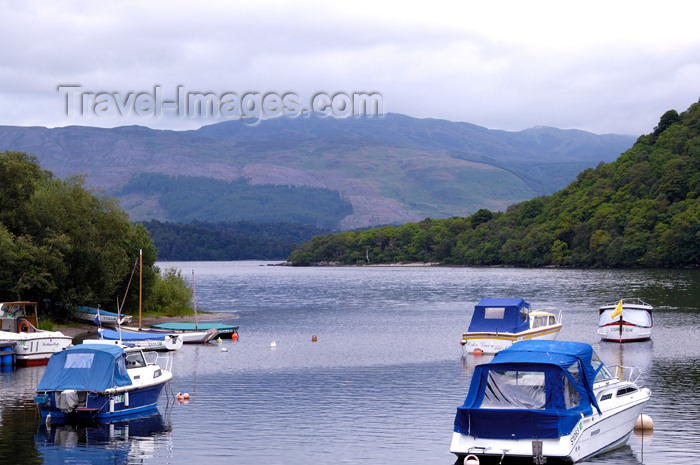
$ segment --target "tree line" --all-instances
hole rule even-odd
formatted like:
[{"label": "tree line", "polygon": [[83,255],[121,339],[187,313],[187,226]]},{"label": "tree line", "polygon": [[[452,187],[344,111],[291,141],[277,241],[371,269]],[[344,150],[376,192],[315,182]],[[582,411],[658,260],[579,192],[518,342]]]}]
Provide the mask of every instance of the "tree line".
[{"label": "tree line", "polygon": [[[115,199],[97,195],[85,187],[84,178],[80,176],[63,179],[54,177],[52,173],[42,169],[36,156],[14,151],[0,152],[0,297],[1,301],[16,300],[33,300],[47,306],[57,321],[64,320],[71,305],[100,306],[108,310],[116,310],[117,300],[123,300],[141,249],[143,268],[143,293],[144,305],[166,311],[185,311],[191,304],[185,295],[189,289],[186,282],[177,280],[177,272],[166,272],[165,286],[162,282],[164,278],[154,264],[157,258],[157,250],[144,226],[131,223],[126,212],[120,208]],[[128,314],[137,307],[138,291],[133,282],[124,307]],[[180,298],[172,298],[179,293]]]},{"label": "tree line", "polygon": [[387,226],[361,231],[317,236],[294,250],[288,258],[289,262],[299,265],[327,262],[355,264],[414,262],[431,262],[460,265],[564,266],[589,267],[684,267],[700,265],[700,104],[696,103],[680,115],[673,109],[664,114],[652,133],[639,137],[635,144],[615,161],[582,171],[570,185],[551,196],[543,196],[511,206],[504,213],[481,210],[465,218],[429,219],[396,227]]},{"label": "tree line", "polygon": [[328,233],[329,230],[297,223],[259,223],[247,221],[218,223],[194,221],[190,223],[177,223],[152,220],[140,222],[148,231],[159,253],[159,260],[181,261],[192,260],[225,261],[232,260],[284,260],[296,246],[316,235]]}]

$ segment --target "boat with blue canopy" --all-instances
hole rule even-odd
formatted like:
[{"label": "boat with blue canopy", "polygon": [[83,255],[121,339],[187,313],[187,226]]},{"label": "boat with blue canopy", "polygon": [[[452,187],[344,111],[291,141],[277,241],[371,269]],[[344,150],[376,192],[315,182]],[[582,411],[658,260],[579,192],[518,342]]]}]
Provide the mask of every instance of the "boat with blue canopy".
[{"label": "boat with blue canopy", "polygon": [[143,349],[162,351],[171,351],[180,349],[183,345],[183,341],[182,337],[176,334],[168,333],[144,333],[124,331],[118,331],[102,328],[97,331],[101,339],[83,341],[90,343],[104,343],[118,345],[129,345],[139,347]]},{"label": "boat with blue canopy", "polygon": [[651,394],[649,390],[637,384],[640,374],[632,368],[619,367],[613,375],[601,361],[590,345],[576,342],[526,340],[515,344],[497,353],[491,362],[476,366],[464,404],[457,409],[450,451],[461,459],[473,455],[481,459],[512,457],[541,459],[550,458],[573,463],[618,448],[625,444]]},{"label": "boat with blue canopy", "polygon": [[544,310],[530,310],[530,304],[521,298],[482,298],[475,307],[467,332],[462,334],[461,344],[465,352],[492,354],[504,349],[519,341],[532,339],[555,340],[562,327],[561,311],[557,316],[552,312]]},{"label": "boat with blue canopy", "polygon": [[142,349],[106,344],[80,344],[52,355],[37,388],[35,400],[45,422],[58,424],[75,421],[102,421],[153,413],[157,410],[157,402],[164,387],[173,377],[171,369],[172,358],[166,357],[162,367],[158,362],[164,358],[148,361]]}]

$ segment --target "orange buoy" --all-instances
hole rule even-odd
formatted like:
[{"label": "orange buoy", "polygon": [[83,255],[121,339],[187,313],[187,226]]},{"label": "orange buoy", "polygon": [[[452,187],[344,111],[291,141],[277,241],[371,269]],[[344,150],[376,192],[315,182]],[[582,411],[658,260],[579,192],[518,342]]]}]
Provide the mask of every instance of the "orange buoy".
[{"label": "orange buoy", "polygon": [[473,351],[473,355],[477,356],[481,356],[483,354],[483,350],[479,348],[475,348]]},{"label": "orange buoy", "polygon": [[311,340],[313,341],[311,342],[317,342],[317,340],[318,340],[316,335],[313,335]]},{"label": "orange buoy", "polygon": [[636,430],[649,431],[653,431],[653,421],[651,417],[645,414],[640,414],[636,421],[634,428]]},{"label": "orange buoy", "polygon": [[234,340],[238,340],[238,335],[237,333],[233,333],[231,339]]}]

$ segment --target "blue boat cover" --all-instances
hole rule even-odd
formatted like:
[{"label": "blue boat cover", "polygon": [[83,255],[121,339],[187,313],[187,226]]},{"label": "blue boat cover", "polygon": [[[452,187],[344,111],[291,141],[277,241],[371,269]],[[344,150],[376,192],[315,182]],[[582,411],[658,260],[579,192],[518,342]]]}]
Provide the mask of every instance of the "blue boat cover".
[{"label": "blue boat cover", "polygon": [[475,308],[468,330],[468,332],[498,332],[516,333],[529,330],[529,315],[525,312],[521,314],[521,309],[525,308],[529,309],[531,305],[521,298],[482,298]]},{"label": "blue boat cover", "polygon": [[112,340],[132,341],[155,340],[164,340],[169,334],[146,333],[139,333],[123,331],[118,331],[107,329],[102,329],[98,331],[103,339]]},{"label": "blue boat cover", "polygon": [[497,353],[490,363],[476,366],[465,402],[457,410],[454,426],[455,432],[476,437],[494,439],[540,439],[555,438],[570,434],[580,419],[591,414],[594,406],[600,412],[593,390],[593,384],[597,373],[603,366],[590,345],[576,342],[525,340]]},{"label": "blue boat cover", "polygon": [[123,348],[114,345],[96,344],[80,344],[62,351],[54,353],[50,358],[46,369],[36,391],[62,391],[68,389],[94,391],[100,392],[113,387],[132,385],[131,380],[127,372]]}]

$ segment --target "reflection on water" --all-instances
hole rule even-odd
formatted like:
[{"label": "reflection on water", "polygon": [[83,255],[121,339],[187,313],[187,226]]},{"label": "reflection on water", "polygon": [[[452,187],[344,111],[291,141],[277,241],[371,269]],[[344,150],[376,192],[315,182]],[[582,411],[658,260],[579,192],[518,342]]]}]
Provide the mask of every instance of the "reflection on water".
[{"label": "reflection on water", "polygon": [[87,426],[68,425],[50,426],[41,424],[35,437],[37,450],[46,463],[104,463],[121,464],[142,463],[143,459],[153,457],[157,443],[169,442],[170,427],[159,412],[145,417],[115,422],[99,423]]},{"label": "reflection on water", "polygon": [[[0,375],[0,463],[53,463],[52,453],[74,454],[54,460],[72,460],[82,463],[138,463],[149,464],[234,463],[379,465],[389,463],[412,465],[455,463],[449,449],[456,407],[464,402],[474,366],[492,357],[461,353],[460,334],[467,328],[474,305],[483,297],[523,297],[535,307],[550,307],[562,311],[564,325],[558,339],[591,343],[607,365],[635,366],[644,370],[643,381],[653,394],[645,412],[655,420],[653,434],[632,434],[626,447],[591,461],[600,464],[698,463],[700,452],[695,447],[700,426],[700,342],[700,270],[595,270],[377,267],[307,268],[272,267],[253,262],[221,263],[168,263],[161,266],[196,272],[198,305],[203,310],[238,314],[231,321],[240,326],[240,340],[200,346],[188,344],[174,354],[172,391],[191,393],[189,404],[172,404],[163,396],[159,404],[161,420],[142,433],[139,425],[113,425],[113,429],[45,429],[32,400],[44,367],[26,368]],[[602,304],[638,296],[655,307],[652,341],[626,344],[601,342],[597,333],[598,307]]]}]

